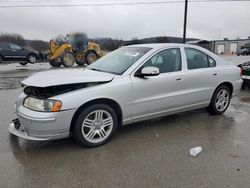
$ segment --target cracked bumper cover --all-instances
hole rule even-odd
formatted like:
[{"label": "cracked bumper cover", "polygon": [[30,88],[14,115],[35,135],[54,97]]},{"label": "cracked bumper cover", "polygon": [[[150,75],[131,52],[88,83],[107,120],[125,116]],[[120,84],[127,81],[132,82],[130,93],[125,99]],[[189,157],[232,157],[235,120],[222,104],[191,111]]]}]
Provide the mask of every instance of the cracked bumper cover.
[{"label": "cracked bumper cover", "polygon": [[11,121],[9,125],[9,132],[17,136],[25,139],[39,141],[50,140],[54,140],[68,137],[70,133],[69,131],[72,118],[75,111],[74,109],[55,113],[50,113],[38,112],[30,110],[22,106],[20,106],[17,111],[17,119]]}]

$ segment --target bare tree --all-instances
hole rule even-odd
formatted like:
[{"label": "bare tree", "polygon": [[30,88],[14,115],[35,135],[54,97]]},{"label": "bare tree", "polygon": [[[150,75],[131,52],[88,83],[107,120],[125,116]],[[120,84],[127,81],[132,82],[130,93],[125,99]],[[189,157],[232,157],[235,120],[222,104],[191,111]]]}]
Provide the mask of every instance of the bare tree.
[{"label": "bare tree", "polygon": [[26,43],[24,37],[22,35],[15,33],[0,33],[0,41],[3,42],[11,42],[17,44],[21,46],[25,46]]}]

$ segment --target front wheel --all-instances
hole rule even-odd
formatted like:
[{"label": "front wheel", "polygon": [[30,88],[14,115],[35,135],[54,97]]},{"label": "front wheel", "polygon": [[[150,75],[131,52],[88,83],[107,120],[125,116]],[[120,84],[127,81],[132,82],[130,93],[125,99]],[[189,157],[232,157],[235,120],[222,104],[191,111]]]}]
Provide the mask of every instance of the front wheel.
[{"label": "front wheel", "polygon": [[37,59],[37,56],[33,54],[29,55],[27,58],[28,62],[33,64],[36,63]]},{"label": "front wheel", "polygon": [[75,62],[75,58],[73,54],[69,52],[65,52],[65,54],[64,52],[61,58],[62,63],[64,67],[72,67],[73,66]]},{"label": "front wheel", "polygon": [[219,87],[215,90],[215,91],[212,98],[209,106],[208,109],[211,113],[216,114],[220,114],[224,113],[227,109],[230,103],[231,97],[231,92],[229,88],[227,86],[223,85]]},{"label": "front wheel", "polygon": [[88,147],[94,147],[99,146],[108,142],[115,132],[117,128],[118,123],[116,114],[113,109],[109,106],[105,104],[98,104],[88,107],[81,112],[79,114],[73,126],[73,127],[72,131],[74,139],[81,145]]}]

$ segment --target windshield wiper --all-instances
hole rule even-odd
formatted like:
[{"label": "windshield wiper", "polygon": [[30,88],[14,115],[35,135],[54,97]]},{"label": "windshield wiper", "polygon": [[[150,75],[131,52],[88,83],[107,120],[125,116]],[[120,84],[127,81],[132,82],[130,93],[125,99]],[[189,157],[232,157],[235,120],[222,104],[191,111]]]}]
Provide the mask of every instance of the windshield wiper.
[{"label": "windshield wiper", "polygon": [[108,73],[118,75],[122,75],[120,74],[115,72],[107,71],[102,70],[94,68],[87,68],[87,69],[96,71]]},{"label": "windshield wiper", "polygon": [[94,68],[90,68],[90,70],[98,71],[103,72],[102,70]]}]

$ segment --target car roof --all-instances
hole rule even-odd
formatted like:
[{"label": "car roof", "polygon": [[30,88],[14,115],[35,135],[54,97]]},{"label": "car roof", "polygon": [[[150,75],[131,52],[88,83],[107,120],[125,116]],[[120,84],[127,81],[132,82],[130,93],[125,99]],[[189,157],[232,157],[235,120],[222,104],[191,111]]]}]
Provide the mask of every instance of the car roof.
[{"label": "car roof", "polygon": [[141,47],[154,48],[154,49],[158,48],[162,48],[175,47],[196,47],[197,49],[197,45],[184,44],[178,43],[151,43],[147,44],[142,44],[130,45],[126,47]]}]

